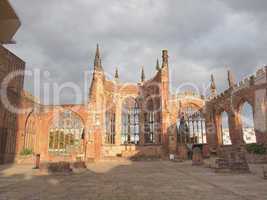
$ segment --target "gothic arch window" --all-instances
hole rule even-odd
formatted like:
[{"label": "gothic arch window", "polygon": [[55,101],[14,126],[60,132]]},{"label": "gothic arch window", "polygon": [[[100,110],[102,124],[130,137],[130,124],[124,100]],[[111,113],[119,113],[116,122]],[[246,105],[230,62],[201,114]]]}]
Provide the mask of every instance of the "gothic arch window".
[{"label": "gothic arch window", "polygon": [[116,118],[115,111],[115,106],[114,106],[107,111],[106,112],[105,116],[106,128],[105,143],[108,144],[115,144],[115,137],[116,133],[115,130],[116,120],[115,122]]},{"label": "gothic arch window", "polygon": [[230,136],[229,126],[229,122],[228,115],[226,111],[223,111],[221,114],[221,125],[220,123],[221,134],[222,144],[225,145],[230,145],[232,144]]},{"label": "gothic arch window", "polygon": [[82,150],[82,145],[81,143],[84,136],[84,125],[82,121],[78,115],[73,112],[69,110],[63,110],[65,111],[60,111],[56,117],[54,118],[51,126],[49,130],[49,147],[48,149],[50,153],[68,154],[72,152],[81,152]]},{"label": "gothic arch window", "polygon": [[256,137],[254,127],[253,109],[251,105],[247,102],[245,102],[241,105],[240,114],[242,126],[243,138],[244,142],[248,144],[251,143],[256,143]]},{"label": "gothic arch window", "polygon": [[160,102],[157,96],[154,96],[154,98],[153,95],[146,98],[144,112],[143,111],[144,127],[144,143],[149,144],[161,143],[161,135],[159,134],[160,122],[160,114],[158,111],[160,103]]},{"label": "gothic arch window", "polygon": [[33,153],[35,149],[34,148],[36,140],[36,131],[34,115],[35,114],[31,113],[27,120],[25,129],[24,144],[24,149],[29,149],[33,151]]},{"label": "gothic arch window", "polygon": [[[193,114],[186,117],[184,116],[180,117],[180,119],[178,119],[177,128],[178,132],[177,141],[179,143],[198,144],[204,144],[207,142],[206,133],[206,126],[205,117],[204,117],[202,112],[200,111],[198,111]],[[178,125],[179,123],[179,127]]]},{"label": "gothic arch window", "polygon": [[206,135],[206,129],[205,118],[203,114],[198,106],[192,103],[188,103],[180,108],[177,121],[177,128],[178,132],[177,141],[179,143],[202,144],[207,142]]},{"label": "gothic arch window", "polygon": [[154,111],[149,111],[144,113],[144,119],[145,121],[144,126],[145,124],[144,131],[144,135],[145,143],[156,143],[156,116]]},{"label": "gothic arch window", "polygon": [[[186,123],[189,123],[188,120],[190,116],[191,116],[199,110],[199,108],[195,105],[191,103],[190,103],[185,106],[180,107],[178,117],[176,123],[178,129],[180,125],[180,121],[181,117],[184,117],[184,120],[186,120]],[[191,124],[187,124],[191,130],[190,132],[194,132],[193,131],[193,123],[192,126],[189,126]]]},{"label": "gothic arch window", "polygon": [[122,129],[121,138],[122,144],[139,144],[140,134],[139,118],[140,110],[138,104],[134,98],[128,98],[123,102],[122,109]]}]

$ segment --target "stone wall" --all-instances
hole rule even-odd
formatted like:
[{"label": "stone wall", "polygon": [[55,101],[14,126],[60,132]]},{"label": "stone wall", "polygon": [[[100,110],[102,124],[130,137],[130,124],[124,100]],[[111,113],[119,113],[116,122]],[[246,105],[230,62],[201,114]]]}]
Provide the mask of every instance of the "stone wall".
[{"label": "stone wall", "polygon": [[[2,93],[1,92],[0,111],[0,163],[12,162],[14,160],[17,150],[17,146],[18,142],[17,140],[19,127],[18,116],[16,112],[20,105],[21,96],[21,92],[23,87],[24,75],[25,65],[24,61],[23,61],[8,50],[0,45],[0,81]],[[17,72],[20,71],[20,76],[16,76],[10,79],[10,82],[5,82],[5,79],[9,77],[12,72]]]},{"label": "stone wall", "polygon": [[225,91],[220,94],[209,99],[206,103],[205,114],[207,129],[208,142],[211,148],[216,148],[220,145],[222,145],[222,135],[220,127],[221,121],[221,114],[223,111],[227,112],[229,120],[229,128],[231,141],[233,145],[239,145],[244,143],[243,138],[242,126],[241,113],[241,107],[246,101],[251,105],[253,109],[254,119],[254,126],[256,137],[257,143],[267,143],[267,123],[266,119],[267,107],[266,108],[267,103],[266,99],[267,93],[267,66],[257,71],[255,75],[251,75],[250,77],[245,79],[229,88]]}]

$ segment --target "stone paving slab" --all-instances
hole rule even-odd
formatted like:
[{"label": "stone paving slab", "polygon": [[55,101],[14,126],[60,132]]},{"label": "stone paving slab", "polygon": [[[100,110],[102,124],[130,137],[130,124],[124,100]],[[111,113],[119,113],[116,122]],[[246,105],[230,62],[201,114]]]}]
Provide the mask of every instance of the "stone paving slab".
[{"label": "stone paving slab", "polygon": [[39,174],[29,166],[23,166],[17,165],[4,168],[0,168],[0,200],[15,200],[19,199],[23,200],[52,199],[62,199],[66,200],[87,199],[132,200],[166,199],[193,200],[206,200],[228,200],[255,199],[264,200],[267,196],[267,181],[263,179],[257,174],[216,174],[210,169],[203,166],[201,167],[197,166],[193,167],[190,162],[185,162],[181,163],[166,161],[152,161],[126,162],[110,161],[108,162],[102,162],[88,165],[87,171],[70,175],[47,175]]}]

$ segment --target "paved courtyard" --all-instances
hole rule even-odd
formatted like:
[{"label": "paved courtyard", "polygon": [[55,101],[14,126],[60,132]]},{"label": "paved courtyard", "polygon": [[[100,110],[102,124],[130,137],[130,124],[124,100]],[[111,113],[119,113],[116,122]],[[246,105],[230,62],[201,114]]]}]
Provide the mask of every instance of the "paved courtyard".
[{"label": "paved courtyard", "polygon": [[95,164],[89,164],[88,170],[70,175],[49,175],[41,174],[37,171],[31,169],[31,166],[27,165],[0,166],[0,200],[7,200],[24,199],[22,200],[53,199],[75,200],[78,199],[93,199],[126,200],[130,199],[137,200],[142,199],[146,200],[153,199],[163,199],[196,200],[200,199],[221,200],[264,200],[267,196],[267,181],[261,177],[261,165],[251,166],[253,172],[250,174],[237,175],[223,174],[215,174],[211,169],[204,167],[192,167],[190,161],[181,163],[166,161],[141,161],[137,162],[123,161],[111,161],[109,162],[102,162]]}]

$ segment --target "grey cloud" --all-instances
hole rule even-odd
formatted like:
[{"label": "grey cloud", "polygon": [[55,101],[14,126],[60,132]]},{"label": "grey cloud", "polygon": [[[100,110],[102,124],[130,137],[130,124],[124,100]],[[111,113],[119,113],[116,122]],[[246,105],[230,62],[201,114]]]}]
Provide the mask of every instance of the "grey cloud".
[{"label": "grey cloud", "polygon": [[[226,64],[230,66],[235,73],[238,79],[255,71],[256,67],[267,62],[265,56],[267,40],[265,36],[267,31],[265,10],[267,6],[265,1],[256,1],[242,0],[232,1],[228,0],[222,1],[209,0],[205,1],[182,0],[178,1],[167,0],[163,1],[155,1],[149,0],[139,1],[131,0],[127,1],[119,0],[79,0],[75,1],[53,0],[42,1],[38,0],[11,0],[22,21],[22,26],[16,37],[18,44],[7,46],[26,61],[28,69],[38,68],[50,71],[51,75],[49,79],[43,77],[42,81],[51,83],[55,82],[61,84],[67,81],[72,81],[84,89],[84,71],[92,69],[95,47],[96,43],[100,43],[104,69],[110,76],[114,75],[115,67],[118,67],[122,81],[137,82],[140,78],[140,67],[144,64],[147,79],[154,74],[156,58],[161,56],[161,49],[165,48],[169,49],[172,86],[174,92],[176,87],[185,82],[193,82],[201,88],[209,82],[210,73],[215,73],[217,84],[222,90],[226,84]],[[62,95],[62,103],[72,103],[75,97],[66,90]],[[32,79],[27,78],[25,84],[28,89],[32,90]]]}]

